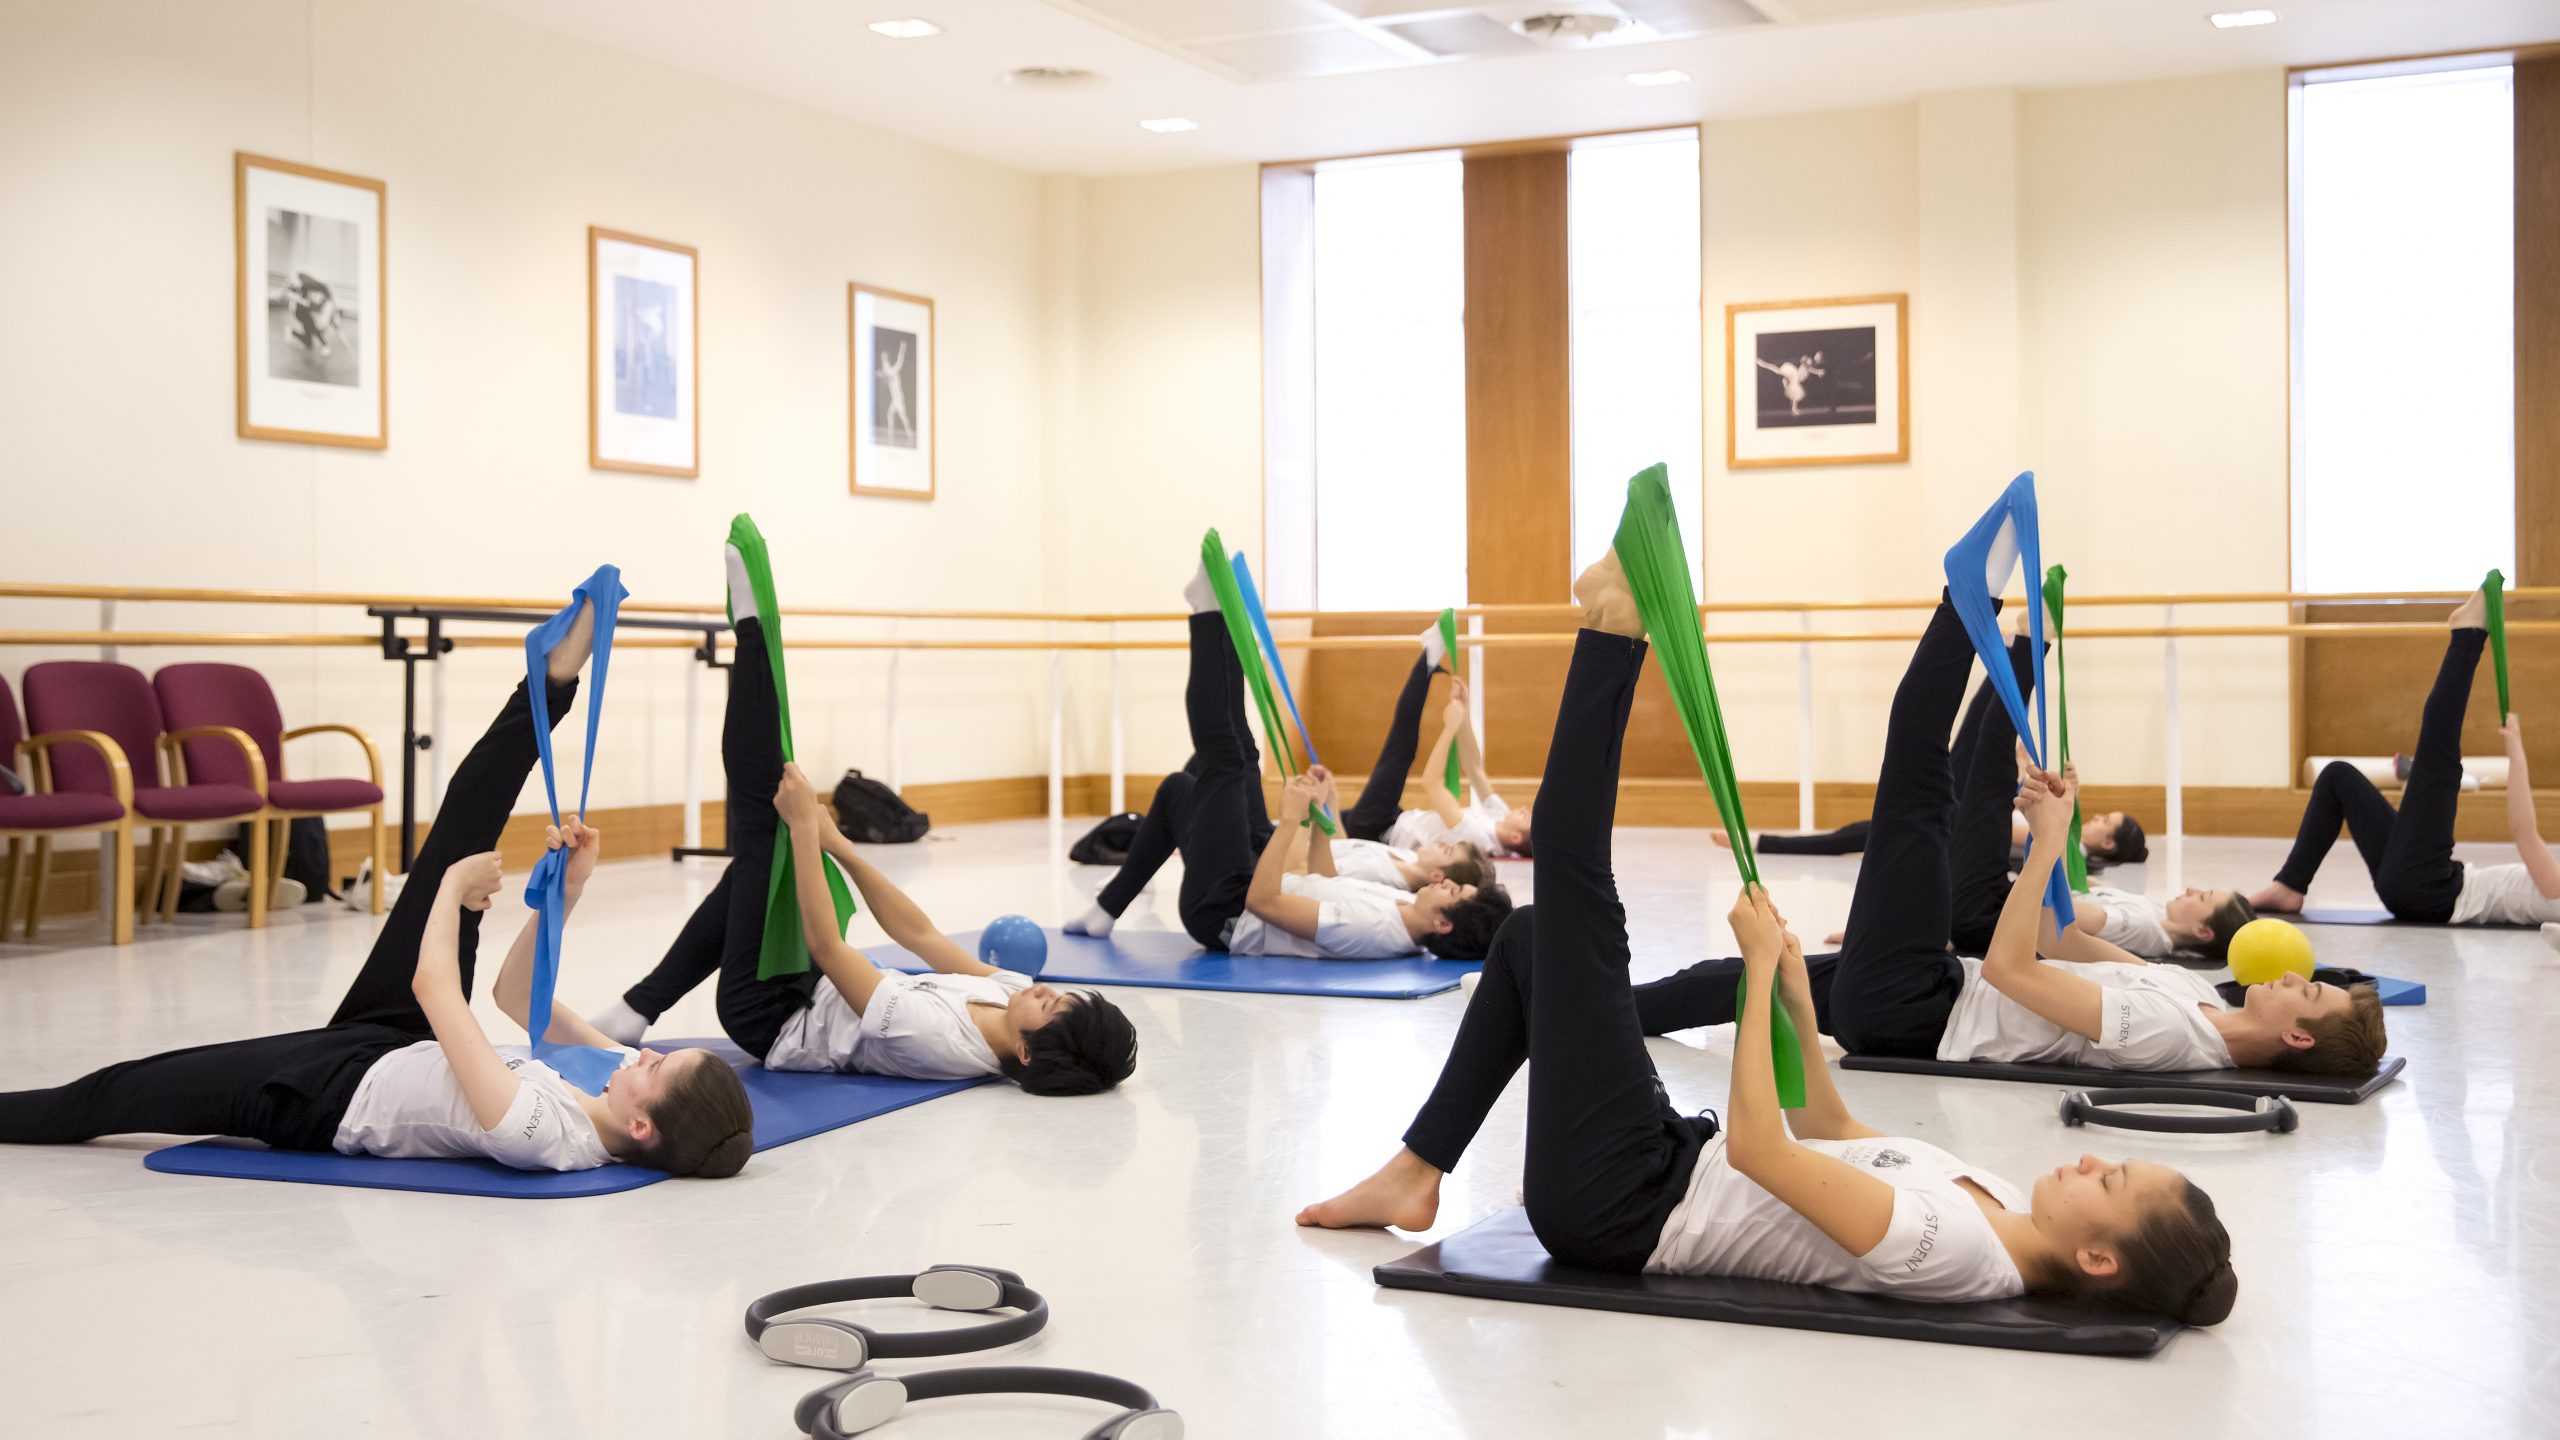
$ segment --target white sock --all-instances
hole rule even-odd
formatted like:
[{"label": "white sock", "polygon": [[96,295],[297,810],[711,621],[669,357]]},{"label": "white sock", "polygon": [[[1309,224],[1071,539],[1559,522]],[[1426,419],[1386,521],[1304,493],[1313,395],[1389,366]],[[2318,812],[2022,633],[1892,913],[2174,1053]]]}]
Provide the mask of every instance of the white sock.
[{"label": "white sock", "polygon": [[1204,562],[1195,571],[1194,577],[1184,586],[1183,595],[1194,614],[1218,611],[1219,605]]},{"label": "white sock", "polygon": [[1065,933],[1096,938],[1108,938],[1117,919],[1096,903],[1086,913],[1063,927]]},{"label": "white sock", "polygon": [[2540,932],[2544,941],[2556,950],[2560,950],[2560,922],[2546,922],[2540,928]]},{"label": "white sock", "polygon": [[617,999],[613,1004],[589,1018],[589,1023],[617,1043],[626,1046],[637,1046],[647,1033],[650,1023],[623,1000]]},{"label": "white sock", "polygon": [[1434,621],[1423,630],[1419,638],[1430,668],[1437,670],[1447,662],[1447,654],[1438,622]]},{"label": "white sock", "polygon": [[727,580],[729,610],[732,623],[756,617],[754,594],[743,555],[734,545],[724,545],[724,558]]}]

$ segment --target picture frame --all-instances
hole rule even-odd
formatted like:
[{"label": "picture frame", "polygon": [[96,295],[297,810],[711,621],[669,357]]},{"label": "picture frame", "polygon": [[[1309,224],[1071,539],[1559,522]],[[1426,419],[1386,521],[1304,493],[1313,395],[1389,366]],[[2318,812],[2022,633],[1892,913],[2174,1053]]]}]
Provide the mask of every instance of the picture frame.
[{"label": "picture frame", "polygon": [[1726,425],[1728,469],[1902,463],[1910,461],[1907,294],[1881,294],[1809,300],[1728,304],[1726,308]]},{"label": "picture frame", "polygon": [[689,479],[700,475],[699,253],[692,247],[599,226],[588,227],[589,284],[588,403],[589,464],[592,469]]},{"label": "picture frame", "polygon": [[385,182],[275,158],[234,151],[236,428],[239,438],[379,450],[388,446],[387,317],[387,187]]},{"label": "picture frame", "polygon": [[850,494],[930,501],[935,497],[937,406],[934,302],[929,298],[854,282],[848,286],[849,484]]}]

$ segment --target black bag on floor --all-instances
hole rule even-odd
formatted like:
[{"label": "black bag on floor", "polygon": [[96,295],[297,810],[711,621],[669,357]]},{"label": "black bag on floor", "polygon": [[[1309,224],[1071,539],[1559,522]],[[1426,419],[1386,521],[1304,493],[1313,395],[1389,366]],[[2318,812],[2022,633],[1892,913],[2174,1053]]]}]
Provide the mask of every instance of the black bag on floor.
[{"label": "black bag on floor", "polygon": [[1071,846],[1069,857],[1074,863],[1117,866],[1125,862],[1143,818],[1138,812],[1123,812],[1105,818]]},{"label": "black bag on floor", "polygon": [[930,830],[930,816],[909,806],[895,790],[850,768],[834,790],[833,803],[838,825],[848,839],[862,843],[910,843],[922,839]]}]

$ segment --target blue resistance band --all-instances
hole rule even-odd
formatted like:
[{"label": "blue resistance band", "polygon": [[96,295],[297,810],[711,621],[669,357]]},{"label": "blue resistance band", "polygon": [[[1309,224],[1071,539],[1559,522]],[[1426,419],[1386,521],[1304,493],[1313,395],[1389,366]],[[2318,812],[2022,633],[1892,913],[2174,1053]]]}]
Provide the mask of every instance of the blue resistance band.
[{"label": "blue resistance band", "polygon": [[[2041,560],[2033,473],[2020,473],[1999,498],[1944,555],[1948,596],[1986,671],[1986,677],[2036,764],[2045,767],[2047,686],[2041,682],[2044,672],[2044,622],[2036,584],[2045,572]],[[1995,600],[2017,569],[2022,555],[2029,578],[2027,629],[2038,678],[2032,722],[1999,630]],[[2071,926],[2074,916],[2065,866],[2057,865],[2051,874],[2045,901],[2061,927]]]},{"label": "blue resistance band", "polygon": [[[583,604],[595,606],[591,687],[587,697],[588,725],[578,813],[586,811],[618,606],[627,596],[617,567],[607,563],[573,590],[573,602],[526,635],[527,688],[552,825],[560,824],[547,689],[546,658],[568,633]],[[526,1018],[533,1054],[586,1094],[600,1095],[622,1062],[619,1053],[591,1046],[555,1044],[546,1040],[554,1005],[566,908],[566,873],[571,852],[566,847],[548,851],[533,869],[523,896],[538,918],[535,958]]]},{"label": "blue resistance band", "polygon": [[1296,704],[1288,675],[1245,556],[1242,552],[1234,552],[1232,562],[1240,594],[1249,621],[1268,659],[1271,673],[1276,678],[1281,696],[1288,707],[1290,718],[1302,738],[1308,766],[1320,764],[1310,734]]}]

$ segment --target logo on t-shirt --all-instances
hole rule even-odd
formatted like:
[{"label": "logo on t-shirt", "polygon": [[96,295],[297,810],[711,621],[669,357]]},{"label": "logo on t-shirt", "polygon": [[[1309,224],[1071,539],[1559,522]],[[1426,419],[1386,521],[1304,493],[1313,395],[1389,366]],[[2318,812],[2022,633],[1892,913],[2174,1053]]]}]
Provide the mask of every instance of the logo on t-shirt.
[{"label": "logo on t-shirt", "polygon": [[1933,1251],[1940,1227],[1940,1216],[1932,1210],[1925,1213],[1921,1238],[1902,1263],[1907,1273],[1915,1273]]},{"label": "logo on t-shirt", "polygon": [[1872,1168],[1895,1168],[1909,1166],[1912,1162],[1911,1157],[1899,1151],[1891,1149],[1884,1149],[1876,1152],[1869,1163]]},{"label": "logo on t-shirt", "polygon": [[523,1138],[530,1139],[536,1134],[546,1117],[549,1104],[548,1098],[542,1091],[535,1089],[532,1096],[533,1101],[528,1120],[522,1131]]}]

